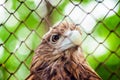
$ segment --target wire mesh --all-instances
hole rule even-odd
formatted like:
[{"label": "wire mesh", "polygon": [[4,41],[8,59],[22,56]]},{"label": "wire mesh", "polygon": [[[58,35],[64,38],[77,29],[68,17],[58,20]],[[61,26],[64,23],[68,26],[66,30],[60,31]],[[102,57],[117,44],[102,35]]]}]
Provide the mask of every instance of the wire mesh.
[{"label": "wire mesh", "polygon": [[120,78],[120,1],[118,0],[90,0],[92,1],[86,0],[1,0],[0,3],[0,57],[0,80],[24,80],[29,74],[29,69],[34,51],[35,49],[39,44],[41,40],[43,35],[47,32],[52,25],[59,21],[65,21],[63,20],[68,19],[70,20],[81,27],[83,31],[83,35],[82,44],[83,50],[89,63],[101,77],[105,80],[119,80]]}]

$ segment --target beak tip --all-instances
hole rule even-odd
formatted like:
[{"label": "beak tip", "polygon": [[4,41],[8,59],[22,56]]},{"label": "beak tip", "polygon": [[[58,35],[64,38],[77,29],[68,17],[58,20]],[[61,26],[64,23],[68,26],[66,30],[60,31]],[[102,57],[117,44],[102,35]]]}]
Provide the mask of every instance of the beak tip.
[{"label": "beak tip", "polygon": [[72,34],[70,38],[73,43],[73,44],[78,45],[82,44],[81,43],[81,36],[80,32],[75,30],[76,31],[72,31]]}]

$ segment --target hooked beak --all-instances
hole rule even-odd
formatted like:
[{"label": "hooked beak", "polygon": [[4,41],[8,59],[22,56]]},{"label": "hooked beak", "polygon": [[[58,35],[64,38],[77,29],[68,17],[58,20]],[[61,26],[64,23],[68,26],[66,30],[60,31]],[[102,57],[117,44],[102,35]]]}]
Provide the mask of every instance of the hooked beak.
[{"label": "hooked beak", "polygon": [[65,35],[65,36],[59,47],[59,51],[63,51],[70,48],[77,46],[79,46],[81,43],[81,34],[79,30],[71,30],[73,31],[70,30],[66,32]]}]

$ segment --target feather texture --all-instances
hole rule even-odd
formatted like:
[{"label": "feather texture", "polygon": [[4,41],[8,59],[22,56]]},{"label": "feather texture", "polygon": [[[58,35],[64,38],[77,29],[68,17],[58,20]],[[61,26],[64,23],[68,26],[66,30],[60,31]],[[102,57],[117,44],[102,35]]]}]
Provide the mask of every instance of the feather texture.
[{"label": "feather texture", "polygon": [[[74,24],[66,23],[61,23],[56,27],[52,29],[49,33],[42,38],[44,38],[43,40],[37,49],[33,58],[32,63],[30,70],[31,73],[30,74],[26,79],[27,80],[102,80],[92,68],[87,64],[86,60],[83,55],[81,50],[80,46],[77,45],[73,46],[61,51],[60,50],[56,51],[56,49],[60,48],[58,46],[63,44],[58,44],[58,43],[54,44],[54,45],[49,41],[52,34],[55,33],[59,34],[63,36],[65,35],[66,31],[70,30],[71,31],[77,28],[75,26]],[[57,41],[60,43],[61,41]],[[55,53],[57,54],[52,54]],[[65,37],[66,39],[66,36]],[[63,43],[64,41],[62,42]]]}]

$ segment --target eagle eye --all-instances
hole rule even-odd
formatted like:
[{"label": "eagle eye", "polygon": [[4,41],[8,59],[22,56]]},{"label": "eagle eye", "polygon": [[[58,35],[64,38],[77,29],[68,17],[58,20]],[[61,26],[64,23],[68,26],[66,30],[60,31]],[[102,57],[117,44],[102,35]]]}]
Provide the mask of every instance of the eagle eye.
[{"label": "eagle eye", "polygon": [[50,39],[51,42],[54,43],[58,41],[60,37],[60,35],[58,34],[53,34]]}]

